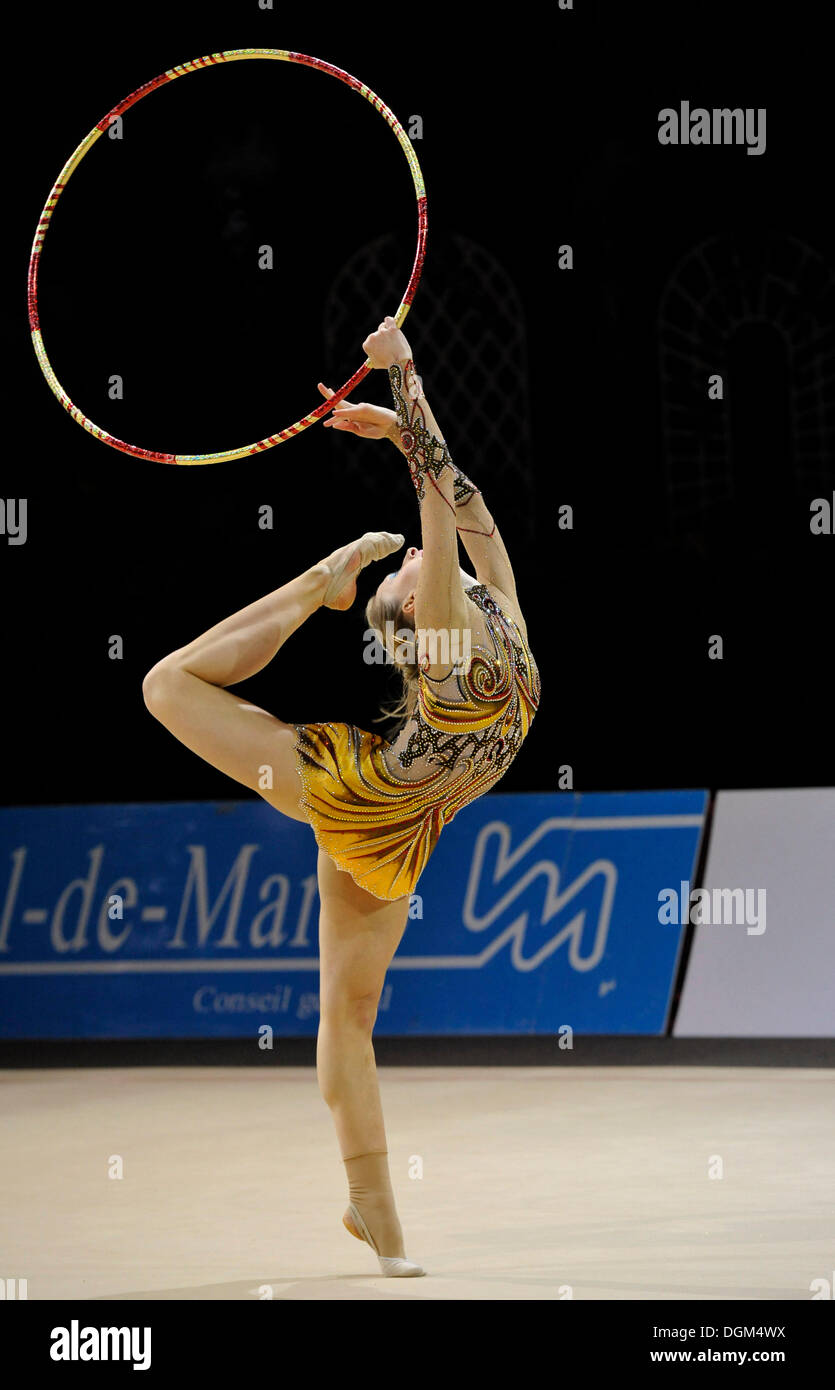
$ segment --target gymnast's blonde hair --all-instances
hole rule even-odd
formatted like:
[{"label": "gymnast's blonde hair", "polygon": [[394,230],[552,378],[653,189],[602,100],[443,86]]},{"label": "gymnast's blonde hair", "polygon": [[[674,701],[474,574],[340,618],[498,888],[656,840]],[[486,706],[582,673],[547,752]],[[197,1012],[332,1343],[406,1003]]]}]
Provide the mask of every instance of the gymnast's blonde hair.
[{"label": "gymnast's blonde hair", "polygon": [[416,661],[407,659],[416,655],[415,641],[398,640],[398,631],[403,628],[409,628],[414,636],[414,620],[404,614],[398,600],[380,596],[375,592],[366,604],[365,615],[368,626],[376,632],[378,640],[392,659],[402,683],[401,695],[392,706],[381,706],[382,713],[374,718],[374,723],[389,719],[398,719],[403,723],[411,717],[417,704],[419,681],[419,668]]}]

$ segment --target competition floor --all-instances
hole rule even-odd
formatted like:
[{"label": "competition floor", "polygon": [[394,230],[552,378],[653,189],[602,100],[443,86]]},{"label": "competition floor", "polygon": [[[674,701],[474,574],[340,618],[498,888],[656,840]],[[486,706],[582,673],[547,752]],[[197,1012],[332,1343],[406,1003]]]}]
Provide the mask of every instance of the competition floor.
[{"label": "competition floor", "polygon": [[[3,1140],[0,1152],[0,1277],[28,1280],[28,1299],[490,1299],[810,1299],[813,1280],[832,1278],[835,1072],[816,1068],[659,1067],[379,1067],[394,1185],[409,1258],[424,1264],[428,1277],[402,1280],[381,1278],[375,1255],[340,1225],[348,1194],[331,1119],[310,1068],[161,1067],[0,1071]],[[116,1154],[122,1159],[123,1177],[107,1177]]]}]

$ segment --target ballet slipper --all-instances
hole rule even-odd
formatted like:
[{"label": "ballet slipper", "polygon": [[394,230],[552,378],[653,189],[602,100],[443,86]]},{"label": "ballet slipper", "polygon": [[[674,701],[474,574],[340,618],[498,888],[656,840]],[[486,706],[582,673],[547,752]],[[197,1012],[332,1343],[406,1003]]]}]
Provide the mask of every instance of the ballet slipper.
[{"label": "ballet slipper", "polygon": [[366,532],[362,537],[336,552],[324,563],[330,568],[333,560],[332,576],[322,600],[323,606],[345,612],[352,605],[356,596],[356,581],[361,571],[372,562],[382,559],[402,547],[406,538],[399,533]]},{"label": "ballet slipper", "polygon": [[343,1223],[348,1231],[355,1237],[368,1243],[377,1255],[381,1270],[385,1277],[416,1277],[425,1275],[425,1270],[419,1265],[404,1258],[381,1256],[375,1242],[356,1205],[351,1202],[343,1216]]}]

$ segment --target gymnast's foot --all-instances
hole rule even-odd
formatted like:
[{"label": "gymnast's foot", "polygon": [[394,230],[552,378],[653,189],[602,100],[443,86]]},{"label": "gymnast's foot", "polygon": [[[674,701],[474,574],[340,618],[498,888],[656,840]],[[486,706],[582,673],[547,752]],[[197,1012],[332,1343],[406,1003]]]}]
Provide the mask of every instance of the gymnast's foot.
[{"label": "gymnast's foot", "polygon": [[366,1241],[377,1255],[383,1275],[387,1277],[414,1277],[424,1275],[425,1271],[418,1265],[406,1259],[401,1228],[397,1215],[390,1181],[387,1152],[364,1154],[344,1161],[349,1180],[349,1205],[343,1216],[343,1223],[348,1231],[358,1239]]},{"label": "gymnast's foot", "polygon": [[382,559],[402,547],[405,539],[404,535],[382,532],[366,532],[362,537],[338,549],[322,562],[331,576],[322,600],[323,606],[341,611],[349,609],[356,598],[356,582],[361,570],[374,561]]}]

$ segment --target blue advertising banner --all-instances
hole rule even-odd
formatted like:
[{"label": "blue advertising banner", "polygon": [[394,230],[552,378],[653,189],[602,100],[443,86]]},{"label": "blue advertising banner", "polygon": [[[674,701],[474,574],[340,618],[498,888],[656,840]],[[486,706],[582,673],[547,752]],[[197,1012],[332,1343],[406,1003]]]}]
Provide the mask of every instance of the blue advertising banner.
[{"label": "blue advertising banner", "polygon": [[[9,1038],[247,1037],[269,1024],[276,1036],[313,1036],[319,1026],[317,849],[310,827],[282,816],[261,801],[36,807],[0,809],[0,1037]],[[659,919],[659,897],[692,878],[704,822],[708,794],[701,790],[618,794],[489,794],[465,808],[443,832],[410,903],[408,927],[386,978],[375,1031],[377,1035],[580,1034],[661,1034],[665,1029],[683,927]]]}]

